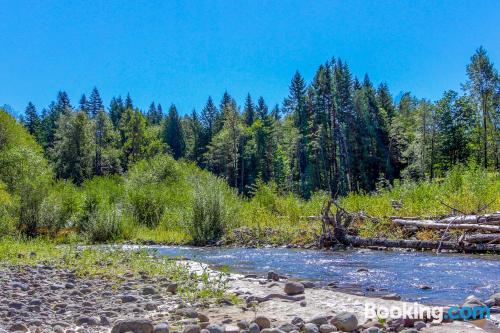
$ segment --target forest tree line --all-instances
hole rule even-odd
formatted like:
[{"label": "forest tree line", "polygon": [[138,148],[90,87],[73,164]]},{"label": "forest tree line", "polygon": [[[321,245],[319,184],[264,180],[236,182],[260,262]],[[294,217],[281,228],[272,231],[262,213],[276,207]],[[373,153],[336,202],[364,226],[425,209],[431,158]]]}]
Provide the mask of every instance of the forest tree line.
[{"label": "forest tree line", "polygon": [[189,160],[221,177],[241,193],[249,194],[257,180],[275,184],[280,191],[290,191],[308,199],[314,191],[328,191],[333,197],[353,191],[371,191],[398,178],[418,180],[440,177],[456,164],[473,161],[486,168],[499,170],[500,120],[500,79],[484,48],[478,48],[466,68],[468,80],[463,85],[462,93],[449,90],[437,102],[417,98],[407,91],[396,102],[385,82],[375,87],[367,75],[361,80],[353,76],[346,62],[335,58],[319,66],[309,85],[297,71],[291,81],[288,95],[281,105],[268,106],[262,96],[254,99],[249,93],[241,106],[226,91],[218,104],[209,96],[204,109],[181,116],[173,103],[165,112],[160,104],[152,103],[146,111],[135,106],[131,97],[113,97],[107,108],[96,87],[87,98],[84,94],[76,105],[71,102],[66,92],[60,90],[56,100],[39,112],[30,101],[21,122],[43,148],[58,177],[71,180],[78,185],[92,176],[124,173],[132,163],[167,152],[177,159]]}]

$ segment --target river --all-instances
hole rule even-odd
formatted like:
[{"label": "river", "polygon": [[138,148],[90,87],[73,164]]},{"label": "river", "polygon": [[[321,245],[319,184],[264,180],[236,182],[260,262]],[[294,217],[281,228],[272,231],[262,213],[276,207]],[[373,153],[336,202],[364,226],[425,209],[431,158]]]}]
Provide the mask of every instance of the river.
[{"label": "river", "polygon": [[[316,281],[321,284],[336,282],[339,287],[367,295],[397,293],[404,300],[439,305],[460,304],[468,295],[473,294],[483,299],[500,290],[500,256],[449,254],[435,254],[428,252],[407,252],[356,250],[334,252],[330,251],[279,248],[262,248],[258,249],[240,248],[205,248],[170,246],[150,246],[160,255],[175,257],[182,256],[215,266],[228,266],[233,272],[265,275],[270,270],[294,278]],[[421,289],[424,284],[432,289]],[[365,267],[368,271],[357,271]]]}]

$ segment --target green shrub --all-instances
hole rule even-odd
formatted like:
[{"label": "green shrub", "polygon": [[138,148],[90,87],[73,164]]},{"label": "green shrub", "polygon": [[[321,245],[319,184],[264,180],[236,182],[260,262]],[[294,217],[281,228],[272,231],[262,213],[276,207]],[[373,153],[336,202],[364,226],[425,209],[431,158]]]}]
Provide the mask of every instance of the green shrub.
[{"label": "green shrub", "polygon": [[202,245],[213,244],[220,239],[226,230],[232,211],[225,197],[226,184],[222,181],[214,177],[203,177],[194,184],[194,197],[192,209],[192,213],[190,231],[193,241],[197,245]]},{"label": "green shrub", "polygon": [[123,234],[123,229],[122,216],[119,210],[114,206],[109,207],[100,207],[93,211],[87,218],[86,230],[84,231],[92,242],[104,242],[115,241],[122,238]]}]

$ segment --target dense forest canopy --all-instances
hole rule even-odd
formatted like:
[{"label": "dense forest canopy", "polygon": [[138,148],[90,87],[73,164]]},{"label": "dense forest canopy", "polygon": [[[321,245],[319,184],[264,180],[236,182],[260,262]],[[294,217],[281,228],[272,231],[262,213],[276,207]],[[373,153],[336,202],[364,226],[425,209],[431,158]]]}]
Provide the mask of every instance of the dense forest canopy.
[{"label": "dense forest canopy", "polygon": [[125,173],[133,163],[165,153],[171,154],[174,158],[193,161],[200,167],[226,179],[229,185],[248,196],[257,182],[272,183],[280,192],[292,192],[308,199],[315,191],[326,191],[335,197],[353,191],[371,191],[398,178],[418,180],[440,177],[456,164],[473,161],[487,168],[499,170],[500,82],[498,74],[483,48],[478,48],[466,69],[468,80],[464,83],[462,92],[446,91],[440,100],[434,102],[404,93],[396,103],[386,83],[375,86],[366,74],[362,81],[352,75],[346,62],[339,59],[332,59],[319,67],[309,85],[297,71],[291,80],[288,94],[281,105],[269,106],[262,97],[254,98],[249,93],[241,106],[225,91],[219,105],[209,96],[204,109],[181,116],[173,103],[164,113],[162,105],[152,102],[147,110],[137,109],[128,93],[125,99],[113,96],[107,108],[96,87],[88,97],[83,94],[76,104],[71,102],[66,92],[60,90],[56,100],[40,112],[30,101],[21,120],[26,129],[42,147],[58,178],[70,179],[77,185],[94,176]]}]

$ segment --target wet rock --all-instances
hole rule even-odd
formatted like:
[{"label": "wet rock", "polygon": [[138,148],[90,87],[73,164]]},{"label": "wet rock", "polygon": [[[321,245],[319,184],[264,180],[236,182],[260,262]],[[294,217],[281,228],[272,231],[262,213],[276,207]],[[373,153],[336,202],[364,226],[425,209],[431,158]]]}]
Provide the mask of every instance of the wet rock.
[{"label": "wet rock", "polygon": [[198,325],[194,325],[190,324],[191,325],[186,325],[184,328],[183,333],[200,333],[201,329],[202,328]]},{"label": "wet rock", "polygon": [[206,329],[207,330],[211,333],[224,333],[224,328],[222,326],[215,324],[211,324],[207,326]]},{"label": "wet rock", "polygon": [[259,315],[255,317],[254,322],[259,326],[260,330],[262,330],[266,328],[270,328],[271,327],[271,323],[269,319],[267,317],[260,315]]},{"label": "wet rock", "polygon": [[284,292],[288,295],[296,295],[304,293],[304,285],[298,282],[287,282],[284,287]]},{"label": "wet rock", "polygon": [[356,317],[353,313],[346,312],[335,316],[331,321],[330,323],[334,325],[338,330],[343,331],[349,332],[354,330],[356,329],[358,325],[358,321]]},{"label": "wet rock", "polygon": [[152,333],[154,328],[152,322],[146,319],[123,319],[117,321],[112,328],[111,333],[124,333],[128,332],[141,333]]},{"label": "wet rock", "polygon": [[418,287],[416,288],[424,290],[429,290],[433,288],[429,286],[424,284],[421,284],[416,286]]},{"label": "wet rock", "polygon": [[380,328],[376,327],[372,326],[374,327],[371,327],[367,328],[362,331],[364,333],[380,333],[383,331]]},{"label": "wet rock", "polygon": [[317,325],[312,323],[306,323],[303,327],[303,329],[302,329],[304,333],[319,333],[319,329]]},{"label": "wet rock", "polygon": [[291,321],[292,324],[299,328],[299,331],[303,327],[305,323],[303,319],[299,317],[295,316],[297,317],[294,317]]},{"label": "wet rock", "polygon": [[18,309],[22,309],[24,306],[24,304],[20,302],[10,302],[8,305],[9,308]]},{"label": "wet rock", "polygon": [[269,271],[267,274],[267,279],[273,281],[279,281],[279,276],[276,272],[272,271]]},{"label": "wet rock", "polygon": [[478,306],[485,306],[486,304],[481,300],[477,297],[473,295],[471,295],[467,297],[464,302],[463,307],[467,306],[471,307]]},{"label": "wet rock", "polygon": [[409,329],[405,329],[401,331],[399,332],[401,333],[419,333],[417,332],[419,331],[414,328],[407,328]]},{"label": "wet rock", "polygon": [[110,322],[108,318],[105,316],[100,316],[100,325],[103,326],[110,326]]},{"label": "wet rock", "polygon": [[316,287],[316,284],[314,282],[310,281],[302,281],[304,282],[300,282],[303,284],[304,288],[309,289],[307,288],[312,288]]},{"label": "wet rock", "polygon": [[495,305],[498,306],[500,306],[500,293],[496,293],[494,294],[489,298],[495,301]]},{"label": "wet rock", "polygon": [[325,333],[336,332],[337,330],[336,326],[329,324],[321,324],[319,328],[320,333]]},{"label": "wet rock", "polygon": [[397,300],[397,301],[401,300],[401,296],[397,295],[399,294],[391,293],[393,294],[388,294],[381,297],[382,299],[387,300]]},{"label": "wet rock", "polygon": [[369,270],[367,268],[363,267],[359,268],[358,267],[357,272],[369,272]]},{"label": "wet rock", "polygon": [[156,324],[153,329],[153,333],[169,333],[169,327],[167,323],[158,323],[160,324]]}]

